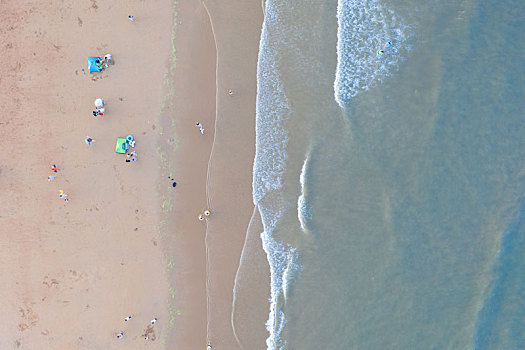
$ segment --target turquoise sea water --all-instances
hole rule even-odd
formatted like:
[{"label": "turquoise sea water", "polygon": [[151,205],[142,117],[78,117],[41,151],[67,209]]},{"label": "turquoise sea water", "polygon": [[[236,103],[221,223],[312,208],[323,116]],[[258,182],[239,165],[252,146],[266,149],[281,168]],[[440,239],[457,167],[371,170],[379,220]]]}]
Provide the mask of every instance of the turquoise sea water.
[{"label": "turquoise sea water", "polygon": [[261,236],[272,272],[272,291],[268,322],[267,349],[525,349],[525,34],[525,1],[511,0],[420,1],[410,0],[346,0],[314,1],[267,0],[258,65],[257,130],[257,152],[254,163],[253,196],[265,228]]}]

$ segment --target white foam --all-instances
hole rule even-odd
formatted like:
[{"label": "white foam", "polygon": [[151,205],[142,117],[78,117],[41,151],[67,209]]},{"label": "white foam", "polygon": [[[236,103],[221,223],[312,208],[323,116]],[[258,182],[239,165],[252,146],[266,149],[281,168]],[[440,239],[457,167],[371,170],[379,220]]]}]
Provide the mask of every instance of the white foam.
[{"label": "white foam", "polygon": [[258,203],[268,192],[281,188],[286,152],[285,148],[287,139],[287,134],[283,127],[283,120],[290,110],[286,96],[283,91],[278,72],[279,67],[276,49],[268,40],[266,20],[263,24],[258,58],[257,77],[258,81],[256,107],[256,153],[254,162],[253,193],[254,204]]},{"label": "white foam", "polygon": [[308,198],[307,189],[307,182],[306,184],[307,176],[307,172],[309,168],[309,161],[311,152],[308,153],[303,163],[300,175],[299,180],[301,187],[301,193],[298,198],[297,205],[297,213],[300,226],[304,233],[309,233],[308,229],[309,223],[312,219],[312,211],[310,202]]},{"label": "white foam", "polygon": [[[406,35],[407,27],[397,17],[394,12],[381,4],[380,0],[338,0],[337,13],[338,24],[337,39],[337,65],[334,86],[334,96],[337,103],[342,107],[348,106],[349,100],[361,91],[366,91],[379,81],[388,76],[397,68],[402,53],[409,49]],[[378,50],[384,50],[384,54],[377,56]],[[391,41],[392,45],[387,45],[387,41]]]},{"label": "white foam", "polygon": [[[272,0],[266,2],[265,20],[263,23],[259,50],[257,72],[256,129],[256,153],[254,161],[253,178],[253,202],[259,209],[264,229],[261,235],[263,248],[266,253],[270,268],[271,280],[271,294],[269,316],[266,326],[269,332],[269,336],[266,341],[268,349],[282,349],[285,343],[281,338],[281,333],[286,322],[283,308],[283,275],[289,261],[295,259],[296,253],[293,249],[273,239],[273,232],[278,220],[283,216],[280,193],[277,191],[282,188],[282,178],[285,168],[287,134],[282,123],[289,112],[290,108],[279,77],[279,48],[275,38],[269,39],[269,27],[275,31],[279,23],[279,19],[272,6]],[[274,192],[273,201],[258,205],[270,192]]]},{"label": "white foam", "polygon": [[264,251],[266,252],[270,267],[271,279],[270,312],[266,325],[269,332],[269,336],[266,341],[267,346],[269,350],[285,349],[286,342],[281,337],[282,331],[286,323],[286,318],[283,308],[296,272],[300,270],[300,266],[297,262],[298,258],[298,253],[294,248],[282,242],[273,239],[273,231],[278,221],[281,217],[283,213],[262,207],[259,208],[265,231],[261,233],[261,238]]}]

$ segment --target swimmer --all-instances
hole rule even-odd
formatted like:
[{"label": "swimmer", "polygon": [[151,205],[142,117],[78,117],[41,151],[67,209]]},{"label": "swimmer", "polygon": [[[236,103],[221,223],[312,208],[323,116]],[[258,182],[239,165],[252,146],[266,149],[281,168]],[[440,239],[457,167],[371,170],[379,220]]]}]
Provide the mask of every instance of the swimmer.
[{"label": "swimmer", "polygon": [[378,56],[380,56],[385,52],[382,50],[378,50],[377,53]]},{"label": "swimmer", "polygon": [[386,46],[388,47],[392,46],[392,42],[391,41],[387,41]]}]

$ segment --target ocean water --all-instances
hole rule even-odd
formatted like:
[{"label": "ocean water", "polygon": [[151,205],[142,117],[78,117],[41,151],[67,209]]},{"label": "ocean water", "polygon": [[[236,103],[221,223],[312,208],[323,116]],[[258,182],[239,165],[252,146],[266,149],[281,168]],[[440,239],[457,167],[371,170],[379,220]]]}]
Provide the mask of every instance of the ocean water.
[{"label": "ocean water", "polygon": [[271,295],[267,325],[267,349],[525,349],[525,0],[327,0],[267,0],[259,52],[253,199],[264,226],[261,237],[271,271]]}]

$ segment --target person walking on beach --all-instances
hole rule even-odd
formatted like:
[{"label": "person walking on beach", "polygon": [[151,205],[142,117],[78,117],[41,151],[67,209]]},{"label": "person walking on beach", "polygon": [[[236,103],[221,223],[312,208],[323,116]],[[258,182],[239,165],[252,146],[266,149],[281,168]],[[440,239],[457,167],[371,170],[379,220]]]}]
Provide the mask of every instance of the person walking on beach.
[{"label": "person walking on beach", "polygon": [[56,173],[57,173],[57,168],[55,164],[53,164],[51,168],[52,171]]},{"label": "person walking on beach", "polygon": [[126,322],[130,320],[132,318],[131,314],[130,316],[128,316],[124,319]]},{"label": "person walking on beach", "polygon": [[157,318],[155,318],[150,321],[152,325],[156,323],[157,322]]},{"label": "person walking on beach", "polygon": [[128,18],[130,21],[135,22],[136,21],[134,17],[135,16],[129,15]]},{"label": "person walking on beach", "polygon": [[199,131],[202,132],[200,133],[204,135],[204,130],[203,125],[199,122],[198,122],[194,125],[199,128]]},{"label": "person walking on beach", "polygon": [[120,339],[123,337],[124,332],[121,332],[117,334],[117,338]]},{"label": "person walking on beach", "polygon": [[89,147],[93,141],[94,143],[95,141],[95,140],[88,136],[87,136],[85,140],[86,143]]}]

